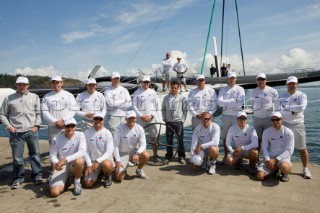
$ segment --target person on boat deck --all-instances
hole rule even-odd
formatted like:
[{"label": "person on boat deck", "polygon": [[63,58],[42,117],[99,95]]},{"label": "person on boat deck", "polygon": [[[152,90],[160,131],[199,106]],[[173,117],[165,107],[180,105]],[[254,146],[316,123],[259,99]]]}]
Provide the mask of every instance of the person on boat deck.
[{"label": "person on boat deck", "polygon": [[10,134],[9,140],[12,152],[13,162],[12,184],[10,189],[18,189],[23,181],[24,183],[24,159],[23,155],[24,151],[24,145],[26,142],[28,149],[28,153],[32,171],[31,173],[32,181],[37,185],[43,183],[42,176],[42,170],[39,151],[39,140],[38,133],[41,123],[40,100],[37,95],[28,91],[29,85],[29,80],[25,77],[21,76],[16,79],[16,92],[6,97],[3,102],[0,111],[0,118],[1,122],[9,132]]},{"label": "person on boat deck", "polygon": [[202,115],[202,124],[197,126],[195,130],[193,131],[191,149],[191,171],[194,172],[196,166],[200,166],[208,172],[208,174],[213,175],[216,173],[216,160],[219,155],[219,150],[218,146],[220,138],[220,128],[218,124],[212,122],[211,113],[205,111]]},{"label": "person on boat deck", "polygon": [[91,188],[97,180],[98,176],[102,170],[104,173],[106,178],[104,183],[104,187],[109,187],[112,185],[112,181],[111,177],[113,166],[113,153],[114,149],[113,138],[111,132],[104,127],[104,114],[100,112],[96,112],[93,116],[93,126],[86,129],[84,133],[86,138],[87,150],[85,157],[87,167],[85,170],[85,175],[84,179],[86,188]]},{"label": "person on boat deck", "polygon": [[[157,113],[159,109],[159,102],[156,93],[153,89],[149,88],[150,82],[150,76],[146,75],[142,77],[142,85],[134,92],[133,97],[133,109],[136,113],[137,117],[137,123],[143,127],[150,123],[155,122],[157,122],[158,118]],[[155,125],[150,125],[147,129],[149,133],[151,142],[155,144],[155,140],[157,133],[157,129]],[[160,160],[157,155],[156,151],[155,150],[155,146],[156,145],[152,145],[153,153],[154,154],[153,158],[154,162],[156,162]]]},{"label": "person on boat deck", "polygon": [[107,114],[106,121],[107,119],[108,128],[114,136],[117,127],[120,123],[124,123],[125,121],[125,111],[127,111],[131,106],[132,108],[132,103],[130,95],[127,89],[120,85],[120,81],[121,75],[117,72],[113,72],[111,75],[111,85],[105,88],[104,96],[105,96],[107,108]]},{"label": "person on boat deck", "polygon": [[211,116],[217,109],[217,95],[214,89],[213,90],[210,86],[206,86],[205,82],[205,78],[204,75],[198,75],[197,79],[196,77],[197,86],[190,91],[188,97],[188,109],[192,115],[192,129],[194,130],[198,125],[202,124],[202,113],[205,112],[209,112]]},{"label": "person on boat deck", "polygon": [[308,152],[306,144],[306,133],[304,123],[304,111],[307,106],[307,98],[306,94],[297,90],[298,84],[298,80],[295,76],[291,76],[287,78],[286,84],[287,86],[287,91],[280,95],[275,105],[276,110],[280,110],[283,118],[284,125],[291,129],[294,133],[295,145],[295,149],[300,150],[300,157],[302,162],[303,168],[303,177],[306,179],[311,179],[312,177],[311,173],[308,167]]},{"label": "person on boat deck", "polygon": [[183,84],[184,88],[184,90],[187,92],[188,91],[186,87],[186,81],[185,74],[188,70],[188,66],[184,65],[186,64],[181,63],[181,57],[177,57],[177,61],[179,61],[174,65],[173,70],[177,72],[177,78],[179,85],[180,90],[182,93],[182,89],[181,84]]},{"label": "person on boat deck", "polygon": [[237,113],[242,110],[242,106],[244,102],[245,94],[245,93],[244,89],[236,84],[236,80],[237,80],[235,72],[229,72],[227,78],[228,85],[221,89],[220,89],[218,97],[218,105],[223,108],[223,110],[221,118],[221,124],[222,136],[224,148],[224,155],[223,162],[221,163],[225,164],[226,163],[226,159],[228,152],[228,150],[226,146],[226,139],[229,128],[233,125],[237,125]]},{"label": "person on boat deck", "polygon": [[[187,114],[187,102],[186,98],[182,95],[178,93],[179,86],[178,82],[171,82],[171,89],[170,94],[166,95],[163,99],[162,106],[162,113],[163,121],[167,124],[166,130],[166,134],[167,144],[173,145],[173,141],[174,131],[175,131],[179,139],[178,154],[180,164],[186,164],[185,158],[184,139],[184,132],[183,123],[185,122]],[[173,148],[169,146],[165,147],[167,152],[165,156],[169,161],[173,156]]]},{"label": "person on boat deck", "polygon": [[69,92],[62,89],[63,83],[61,76],[55,76],[51,78],[51,85],[54,91],[49,92],[43,97],[41,106],[42,112],[44,118],[48,123],[48,136],[49,144],[51,145],[53,138],[58,134],[63,132],[65,124],[64,123],[64,119],[73,118],[78,110],[76,102],[74,95]]},{"label": "person on boat deck", "polygon": [[213,78],[217,70],[216,67],[213,66],[213,64],[211,64],[210,71],[211,78]]},{"label": "person on boat deck", "polygon": [[116,181],[121,182],[125,176],[127,171],[129,160],[136,164],[138,164],[138,168],[136,170],[136,174],[142,179],[147,179],[148,177],[142,169],[144,165],[148,162],[149,158],[149,154],[146,150],[146,142],[145,131],[140,125],[136,123],[136,113],[132,110],[126,112],[126,123],[123,123],[118,126],[114,138],[114,155],[116,162],[115,168],[116,170]]},{"label": "person on boat deck", "polygon": [[255,128],[247,124],[247,113],[240,111],[237,115],[237,125],[232,126],[229,130],[227,136],[226,141],[226,145],[229,151],[227,158],[227,164],[230,166],[235,165],[236,169],[240,169],[241,164],[243,158],[249,159],[249,173],[255,175],[257,172],[258,152],[257,147],[258,149],[258,139],[257,134]]},{"label": "person on boat deck", "polygon": [[64,134],[59,134],[54,137],[50,149],[50,159],[54,169],[52,176],[49,182],[50,189],[50,193],[52,197],[56,197],[63,193],[64,189],[71,174],[74,175],[74,195],[77,196],[82,193],[82,187],[80,181],[81,176],[84,168],[85,162],[84,156],[86,152],[86,139],[84,133],[76,131],[76,120],[73,118],[68,118],[64,120],[64,125],[65,130]]},{"label": "person on boat deck", "polygon": [[223,63],[223,66],[221,68],[221,77],[227,77],[227,66],[226,68],[225,63]]},{"label": "person on boat deck", "polygon": [[165,92],[166,90],[166,85],[168,92],[170,89],[171,75],[170,71],[171,72],[173,66],[173,62],[171,58],[169,57],[171,56],[169,52],[166,53],[166,59],[165,57],[162,61],[163,69],[162,75],[163,79],[162,85],[163,87],[162,91]]},{"label": "person on boat deck", "polygon": [[289,181],[288,175],[291,171],[292,166],[290,160],[293,153],[294,147],[294,136],[293,132],[282,124],[282,117],[280,112],[272,112],[271,116],[272,126],[267,129],[263,132],[262,141],[262,151],[264,159],[260,164],[258,168],[257,179],[261,181],[265,179],[269,174],[273,173],[277,173],[278,168],[281,172],[280,181],[285,182]]},{"label": "person on boat deck", "polygon": [[85,85],[86,91],[83,92],[77,95],[76,99],[77,107],[80,110],[75,113],[82,119],[81,122],[82,131],[90,127],[92,127],[93,115],[97,112],[101,112],[104,116],[106,113],[106,102],[104,97],[100,92],[96,91],[97,82],[94,78],[90,78],[86,80]]},{"label": "person on boat deck", "polygon": [[271,127],[272,124],[269,118],[271,114],[274,110],[274,104],[277,98],[278,98],[278,94],[277,90],[273,88],[266,85],[267,81],[267,76],[263,73],[261,73],[256,76],[257,87],[251,91],[250,97],[251,103],[252,101],[253,115],[253,119],[252,124],[256,130],[258,137],[259,145],[258,149],[260,153],[261,147],[262,135],[264,130],[270,127]]},{"label": "person on boat deck", "polygon": [[235,72],[235,70],[232,66],[231,68],[231,64],[227,64],[226,74],[227,76],[229,72]]}]

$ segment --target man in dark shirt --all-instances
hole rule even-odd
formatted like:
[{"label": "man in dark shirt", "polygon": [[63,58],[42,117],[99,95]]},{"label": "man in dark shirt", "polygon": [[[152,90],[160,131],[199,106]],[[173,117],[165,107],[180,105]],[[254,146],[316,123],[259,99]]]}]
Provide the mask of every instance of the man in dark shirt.
[{"label": "man in dark shirt", "polygon": [[226,77],[227,71],[227,66],[226,68],[225,63],[223,63],[223,66],[221,68],[221,77]]},{"label": "man in dark shirt", "polygon": [[212,65],[214,64],[211,64],[210,70],[210,74],[212,78],[216,72],[216,68]]}]

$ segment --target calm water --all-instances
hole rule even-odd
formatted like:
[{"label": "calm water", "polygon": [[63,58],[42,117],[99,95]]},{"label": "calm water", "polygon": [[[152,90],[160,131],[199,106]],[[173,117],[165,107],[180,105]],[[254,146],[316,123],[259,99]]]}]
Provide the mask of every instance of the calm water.
[{"label": "calm water", "polygon": [[[309,153],[309,158],[312,163],[320,164],[320,124],[319,120],[320,116],[320,112],[319,108],[320,102],[320,88],[319,81],[316,85],[316,83],[300,85],[299,90],[307,94],[308,100],[308,104],[307,108],[305,112],[305,124],[307,135],[307,145]],[[187,127],[185,130],[185,146],[187,151],[190,151],[190,147],[192,135],[191,127]],[[47,129],[40,129],[40,139],[47,140]],[[0,137],[8,137],[8,132],[4,129],[3,125],[0,125]],[[293,161],[300,161],[299,153],[296,150],[293,155]],[[284,87],[276,87],[280,95],[282,93],[287,89]],[[214,121],[220,124],[220,117],[216,117]],[[222,145],[221,147],[222,142],[220,142],[220,153],[222,154],[223,150]],[[246,90],[246,96],[248,97],[250,93],[250,90]],[[248,123],[251,123],[251,114],[248,117]]]}]

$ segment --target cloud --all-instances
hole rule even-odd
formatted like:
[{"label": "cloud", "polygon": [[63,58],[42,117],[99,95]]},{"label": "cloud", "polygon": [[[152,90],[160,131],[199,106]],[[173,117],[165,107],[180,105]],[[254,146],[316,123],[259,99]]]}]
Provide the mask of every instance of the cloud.
[{"label": "cloud", "polygon": [[95,32],[85,32],[75,31],[73,32],[67,33],[62,35],[61,37],[63,38],[65,44],[66,43],[71,43],[77,40],[82,39],[88,38],[91,37],[95,35]]},{"label": "cloud", "polygon": [[30,75],[47,76],[52,77],[57,75],[64,76],[66,76],[62,74],[64,73],[59,72],[54,69],[52,65],[51,65],[47,67],[34,68],[36,69],[29,67],[19,68],[15,69],[15,73],[17,74]]},{"label": "cloud", "polygon": [[314,62],[314,60],[313,55],[309,53],[302,49],[298,48],[296,48],[289,50],[290,51],[286,54],[281,56],[280,60],[277,67],[282,70],[292,70],[296,69],[305,68],[309,64]]}]

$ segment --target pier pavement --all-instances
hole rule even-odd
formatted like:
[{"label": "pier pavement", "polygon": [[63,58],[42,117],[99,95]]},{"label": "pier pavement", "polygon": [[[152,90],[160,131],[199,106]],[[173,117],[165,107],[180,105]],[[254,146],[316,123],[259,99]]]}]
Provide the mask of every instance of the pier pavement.
[{"label": "pier pavement", "polygon": [[[273,176],[262,182],[257,181],[254,176],[249,175],[245,168],[238,170],[227,166],[217,165],[217,175],[208,175],[199,169],[194,173],[190,173],[189,166],[181,165],[176,161],[172,162],[168,165],[158,166],[147,165],[143,169],[149,177],[148,181],[140,179],[135,176],[135,167],[129,167],[129,174],[121,184],[115,183],[109,188],[105,188],[98,182],[93,189],[85,189],[80,196],[72,196],[73,185],[58,198],[50,198],[48,184],[34,185],[30,178],[30,164],[26,161],[26,180],[18,190],[10,190],[12,164],[11,149],[7,138],[0,138],[0,195],[1,213],[10,212],[66,212],[70,213],[75,212],[189,212],[269,212],[319,212],[320,206],[319,198],[320,194],[320,169],[318,165],[310,163],[313,179],[309,180],[303,180],[301,163],[293,162],[293,170],[288,183],[282,183]],[[43,169],[50,172],[49,151],[48,142],[41,140],[40,145]],[[27,159],[27,151],[25,147],[25,156]],[[47,171],[43,177],[48,178]]]}]

